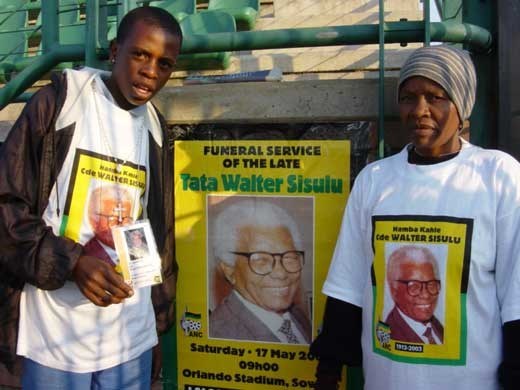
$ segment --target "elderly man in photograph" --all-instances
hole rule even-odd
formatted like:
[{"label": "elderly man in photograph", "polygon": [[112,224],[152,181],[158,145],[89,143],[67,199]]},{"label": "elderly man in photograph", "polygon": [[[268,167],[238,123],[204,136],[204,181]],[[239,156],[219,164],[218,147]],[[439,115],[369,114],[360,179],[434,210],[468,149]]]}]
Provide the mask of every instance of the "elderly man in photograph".
[{"label": "elderly man in photograph", "polygon": [[267,201],[252,199],[246,199],[228,206],[221,211],[214,221],[214,253],[216,264],[232,288],[231,293],[221,301],[209,316],[209,335],[214,338],[274,342],[294,344],[309,344],[311,337],[311,327],[308,316],[294,303],[300,291],[301,278],[304,261],[304,254],[297,226],[292,217],[283,209]]},{"label": "elderly man in photograph", "polygon": [[442,344],[444,331],[442,324],[434,315],[441,287],[436,259],[430,250],[425,247],[407,245],[399,248],[390,255],[387,267],[387,280],[395,305],[387,317],[386,322],[390,328],[392,340],[425,344]]}]

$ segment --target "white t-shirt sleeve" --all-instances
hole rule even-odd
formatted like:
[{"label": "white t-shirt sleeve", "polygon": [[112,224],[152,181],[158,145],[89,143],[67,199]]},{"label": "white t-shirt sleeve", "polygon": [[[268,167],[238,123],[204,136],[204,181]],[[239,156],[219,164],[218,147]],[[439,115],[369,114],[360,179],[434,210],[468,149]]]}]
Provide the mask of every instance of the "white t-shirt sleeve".
[{"label": "white t-shirt sleeve", "polygon": [[508,155],[499,161],[495,176],[497,191],[499,195],[497,213],[496,235],[497,239],[495,276],[497,287],[497,295],[501,310],[502,323],[520,319],[520,194],[520,164]]},{"label": "white t-shirt sleeve", "polygon": [[366,174],[361,173],[356,180],[347,204],[332,260],[323,289],[323,294],[362,307],[364,292],[366,281],[370,274],[370,268],[372,256],[366,249],[371,247],[369,242],[371,227],[370,217],[364,204],[364,199],[368,192]]}]

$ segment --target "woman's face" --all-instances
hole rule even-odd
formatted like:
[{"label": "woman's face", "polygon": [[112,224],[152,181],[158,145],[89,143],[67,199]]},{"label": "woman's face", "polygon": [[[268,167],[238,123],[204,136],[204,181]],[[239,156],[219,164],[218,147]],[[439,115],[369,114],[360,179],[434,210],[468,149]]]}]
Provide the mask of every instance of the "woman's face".
[{"label": "woman's face", "polygon": [[412,142],[419,154],[424,156],[433,157],[456,152],[460,149],[460,142],[458,137],[460,121],[456,107],[442,87],[432,80],[418,76],[407,79],[402,85],[399,94],[399,109],[401,122],[405,129],[409,131]]}]

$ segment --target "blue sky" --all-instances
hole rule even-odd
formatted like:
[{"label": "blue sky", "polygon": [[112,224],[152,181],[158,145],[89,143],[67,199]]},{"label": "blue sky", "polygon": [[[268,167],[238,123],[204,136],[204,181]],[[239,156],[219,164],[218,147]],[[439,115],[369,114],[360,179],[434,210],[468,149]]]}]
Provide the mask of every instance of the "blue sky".
[{"label": "blue sky", "polygon": [[[440,21],[440,17],[436,7],[435,2],[434,0],[430,0],[430,17],[431,21]],[[421,10],[423,5],[423,0],[419,0],[419,5]]]},{"label": "blue sky", "polygon": [[432,21],[440,21],[440,17],[436,7],[435,5],[435,1],[431,0],[430,3],[430,17]]}]

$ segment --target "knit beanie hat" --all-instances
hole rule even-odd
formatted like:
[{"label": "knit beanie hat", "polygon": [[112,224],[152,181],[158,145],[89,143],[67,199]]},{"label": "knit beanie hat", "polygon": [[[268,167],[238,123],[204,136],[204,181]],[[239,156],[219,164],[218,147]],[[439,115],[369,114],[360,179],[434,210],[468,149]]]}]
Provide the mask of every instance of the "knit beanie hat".
[{"label": "knit beanie hat", "polygon": [[414,51],[405,62],[401,69],[398,85],[399,92],[404,81],[411,77],[420,76],[427,78],[439,84],[446,92],[456,107],[458,113],[461,121],[468,119],[474,106],[476,91],[476,74],[473,62],[467,52],[451,46],[438,45],[440,46],[432,46],[422,47]]}]

